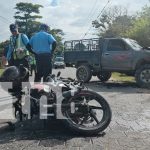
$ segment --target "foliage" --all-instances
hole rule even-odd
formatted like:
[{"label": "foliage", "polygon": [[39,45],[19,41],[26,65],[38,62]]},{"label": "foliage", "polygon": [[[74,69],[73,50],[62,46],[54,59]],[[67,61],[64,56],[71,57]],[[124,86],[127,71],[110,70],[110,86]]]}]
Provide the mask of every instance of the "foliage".
[{"label": "foliage", "polygon": [[[39,31],[39,28],[41,24],[42,23],[35,20],[38,19],[42,18],[42,16],[36,15],[34,14],[38,14],[41,12],[38,10],[44,6],[36,4],[28,3],[24,3],[22,2],[17,4],[16,5],[15,9],[17,10],[14,17],[15,17],[16,21],[20,28],[19,27],[19,31],[23,33],[27,33],[27,34],[29,38],[34,34]],[[51,29],[49,28],[48,32],[52,34],[55,38],[57,42],[56,54],[57,56],[57,53],[60,54],[62,53],[63,47],[62,41],[63,31],[60,29]]]},{"label": "foliage", "polygon": [[92,22],[93,26],[97,29],[97,35],[101,37],[126,37],[131,38],[136,40],[143,46],[150,46],[150,7],[148,6],[143,7],[142,10],[143,11],[140,11],[135,15],[134,16],[128,15],[127,9],[117,6],[115,6],[103,12],[102,16],[99,19]]},{"label": "foliage", "polygon": [[57,45],[55,55],[62,55],[63,53],[63,46],[62,39],[63,41],[62,37],[64,34],[62,30],[60,29],[53,29],[49,31],[54,37],[56,40],[57,41]]},{"label": "foliage", "polygon": [[7,40],[5,41],[0,43],[0,58],[2,56],[5,45],[9,43],[9,41]]},{"label": "foliage", "polygon": [[26,33],[29,37],[32,35],[32,32],[37,31],[37,30],[39,26],[39,22],[36,22],[36,19],[39,19],[43,17],[39,15],[36,15],[40,13],[39,9],[43,7],[44,6],[37,4],[27,3],[19,2],[21,3],[17,3],[15,8],[16,10],[16,12],[14,18],[16,19],[16,23],[18,24],[20,28],[20,32]]},{"label": "foliage", "polygon": [[136,20],[134,22],[132,27],[126,35],[127,36],[131,38],[136,39],[142,46],[146,46],[149,47],[150,45],[150,7],[146,6],[144,7],[143,7],[142,11],[138,13]]},{"label": "foliage", "polygon": [[115,6],[103,12],[102,16],[97,20],[93,21],[92,23],[95,28],[97,28],[98,34],[99,36],[106,37],[116,37],[121,36],[132,26],[132,22],[134,18],[130,16],[127,15],[127,9],[125,8],[123,8],[119,6]]}]

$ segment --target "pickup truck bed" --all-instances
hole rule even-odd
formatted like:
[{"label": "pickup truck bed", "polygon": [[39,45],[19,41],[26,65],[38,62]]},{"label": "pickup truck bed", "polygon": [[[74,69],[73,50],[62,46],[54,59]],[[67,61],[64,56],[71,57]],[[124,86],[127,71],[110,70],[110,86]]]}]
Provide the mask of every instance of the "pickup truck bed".
[{"label": "pickup truck bed", "polygon": [[70,62],[72,63],[70,64],[77,66],[81,63],[85,63],[83,62],[87,63],[87,61],[89,65],[99,66],[100,64],[100,56],[101,58],[100,53],[100,51],[96,50],[98,51],[66,51],[64,54],[64,59],[66,60],[64,60],[67,66],[68,64],[68,67]]},{"label": "pickup truck bed", "polygon": [[65,43],[65,47],[64,60],[66,64],[66,66],[70,66],[75,65],[77,68],[82,62],[82,64],[87,63],[92,66],[96,66],[100,67],[100,60],[101,56],[100,45],[100,40],[95,38],[96,39],[87,39],[81,40],[69,41]]}]

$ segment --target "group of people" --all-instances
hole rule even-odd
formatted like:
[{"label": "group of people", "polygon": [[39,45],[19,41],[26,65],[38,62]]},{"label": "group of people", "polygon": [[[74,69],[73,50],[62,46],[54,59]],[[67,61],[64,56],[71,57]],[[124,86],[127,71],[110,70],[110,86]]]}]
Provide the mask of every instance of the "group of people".
[{"label": "group of people", "polygon": [[[43,77],[43,81],[45,82],[48,75],[52,73],[52,66],[51,62],[54,51],[56,47],[56,41],[54,37],[50,34],[48,32],[48,25],[44,24],[41,24],[39,31],[40,32],[35,33],[29,40],[26,34],[20,33],[19,34],[18,27],[16,24],[11,24],[9,27],[12,34],[10,37],[9,45],[7,48],[7,52],[6,50],[3,57],[3,61],[5,64],[7,59],[7,61],[9,66],[14,66],[19,67],[20,65],[21,64],[28,69],[29,69],[29,60],[31,64],[31,69],[35,69],[35,77],[34,81],[36,82],[40,82],[42,77]],[[29,73],[24,80],[25,82],[29,80]],[[36,64],[36,68],[33,68],[33,67],[32,63]],[[35,56],[35,60],[32,59],[34,59]]]}]

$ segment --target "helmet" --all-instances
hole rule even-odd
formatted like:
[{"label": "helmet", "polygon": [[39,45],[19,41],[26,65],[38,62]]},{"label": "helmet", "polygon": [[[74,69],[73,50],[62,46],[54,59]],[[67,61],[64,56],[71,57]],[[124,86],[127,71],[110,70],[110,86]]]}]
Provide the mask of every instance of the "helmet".
[{"label": "helmet", "polygon": [[17,67],[16,66],[13,66],[6,68],[2,74],[1,76],[1,80],[5,82],[8,82],[13,81],[19,78],[19,71]]}]

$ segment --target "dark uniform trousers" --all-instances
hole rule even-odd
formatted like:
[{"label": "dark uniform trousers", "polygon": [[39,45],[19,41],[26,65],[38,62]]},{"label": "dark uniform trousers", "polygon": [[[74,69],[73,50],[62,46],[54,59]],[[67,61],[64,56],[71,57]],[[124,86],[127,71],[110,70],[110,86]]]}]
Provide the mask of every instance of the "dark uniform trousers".
[{"label": "dark uniform trousers", "polygon": [[35,76],[35,82],[40,82],[42,77],[43,77],[43,81],[46,82],[46,80],[47,76],[51,74],[52,72],[51,56],[51,54],[49,53],[41,53],[43,54],[38,54],[35,56],[36,62],[36,66],[37,68]]}]

